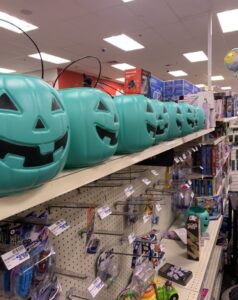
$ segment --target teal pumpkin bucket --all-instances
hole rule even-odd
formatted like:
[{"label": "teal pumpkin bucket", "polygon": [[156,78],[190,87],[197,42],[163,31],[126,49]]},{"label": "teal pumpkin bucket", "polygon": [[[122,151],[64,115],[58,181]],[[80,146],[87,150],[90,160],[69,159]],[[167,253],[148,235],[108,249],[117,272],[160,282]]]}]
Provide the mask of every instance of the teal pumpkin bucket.
[{"label": "teal pumpkin bucket", "polygon": [[152,105],[155,111],[157,120],[157,126],[155,138],[155,144],[159,143],[160,142],[165,141],[168,139],[169,123],[169,115],[167,109],[164,104],[164,103],[160,101],[153,99],[155,100],[151,100]]},{"label": "teal pumpkin bucket", "polygon": [[126,95],[122,96],[115,96],[114,101],[119,117],[120,126],[118,144],[117,153],[123,154],[124,153],[131,153],[141,151],[153,145],[155,141],[155,136],[157,124],[156,115],[155,111],[152,105],[151,100],[142,95]]},{"label": "teal pumpkin bucket", "polygon": [[183,117],[182,112],[178,104],[174,102],[170,101],[172,102],[164,102],[164,104],[168,112],[169,118],[169,125],[168,136],[168,140],[172,140],[173,139],[181,136],[182,135],[182,131]]},{"label": "teal pumpkin bucket", "polygon": [[195,113],[195,117],[196,127],[196,131],[201,130],[205,128],[205,113],[203,109],[200,107],[196,106],[194,107]]},{"label": "teal pumpkin bucket", "polygon": [[195,215],[199,217],[200,218],[201,232],[204,233],[207,229],[210,221],[209,216],[209,214],[207,210],[201,207],[197,207],[193,206],[195,207],[190,207],[185,213],[185,221],[187,221],[188,217],[191,215]]},{"label": "teal pumpkin bucket", "polygon": [[63,106],[58,92],[42,80],[32,76],[16,74],[0,74],[0,175],[0,195],[5,195],[36,187],[51,179],[59,173],[65,164],[69,145],[69,124],[67,115]]},{"label": "teal pumpkin bucket", "polygon": [[196,128],[195,123],[195,110],[193,106],[189,104],[185,103],[180,103],[179,106],[182,112],[183,117],[182,128],[182,136],[190,134],[195,131]]},{"label": "teal pumpkin bucket", "polygon": [[66,166],[68,168],[76,168],[89,166],[97,164],[107,159],[114,154],[117,148],[118,142],[119,121],[115,106],[111,97],[105,93],[97,89],[91,88],[71,88],[58,91],[60,92],[61,97],[69,118],[71,131],[70,136],[71,137],[69,151]]}]

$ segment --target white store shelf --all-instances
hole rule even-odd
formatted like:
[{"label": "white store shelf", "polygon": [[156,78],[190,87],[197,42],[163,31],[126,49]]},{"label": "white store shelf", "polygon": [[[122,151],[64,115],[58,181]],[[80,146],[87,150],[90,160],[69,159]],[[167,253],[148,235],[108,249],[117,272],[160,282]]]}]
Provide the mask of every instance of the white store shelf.
[{"label": "white store shelf", "polygon": [[11,196],[4,197],[0,198],[0,220],[6,218],[43,203],[63,194],[85,185],[94,181],[144,160],[148,158],[189,142],[205,135],[215,130],[211,128],[209,129],[205,129],[189,135],[170,141],[164,142],[149,148],[141,152],[135,153],[128,155],[114,156],[101,164],[90,168],[78,169],[71,171],[65,171],[59,174],[59,176],[50,181],[38,188]]},{"label": "white store shelf", "polygon": [[211,299],[214,300],[220,299],[221,287],[222,287],[223,273],[219,273],[216,279],[216,280],[214,288],[213,294]]},{"label": "white store shelf", "polygon": [[212,296],[217,276],[222,263],[221,257],[222,253],[223,250],[221,246],[215,246],[214,250],[212,254],[211,260],[209,264],[205,280],[202,287],[208,289],[208,293],[205,298],[205,300],[212,300]]},{"label": "white store shelf", "polygon": [[208,141],[203,143],[203,145],[217,145],[221,142],[225,140],[227,136],[222,136],[213,140]]},{"label": "white store shelf", "polygon": [[230,122],[238,119],[238,117],[234,116],[236,117],[224,118],[218,119],[215,121],[220,122],[229,123]]},{"label": "white store shelf", "polygon": [[[189,283],[182,289],[193,291],[199,293],[202,287],[205,276],[213,251],[222,222],[222,215],[218,220],[214,220],[210,222],[207,232],[211,235],[209,240],[205,240],[204,245],[201,250],[200,260],[198,261],[189,260],[187,257],[187,247],[179,241],[169,240],[164,239],[163,244],[166,250],[166,261],[175,265],[180,266],[193,272],[193,276]],[[178,227],[176,223],[176,225],[169,229],[172,229]],[[175,284],[176,288],[179,286],[181,290],[181,286]],[[198,299],[196,298],[192,298],[189,300]]]}]

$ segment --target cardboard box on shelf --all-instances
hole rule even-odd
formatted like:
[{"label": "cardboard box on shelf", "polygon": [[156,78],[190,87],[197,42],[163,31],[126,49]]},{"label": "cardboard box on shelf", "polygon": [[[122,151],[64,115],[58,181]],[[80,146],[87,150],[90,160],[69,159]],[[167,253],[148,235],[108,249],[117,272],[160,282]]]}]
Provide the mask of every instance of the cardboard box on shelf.
[{"label": "cardboard box on shelf", "polygon": [[164,85],[164,81],[163,81],[158,78],[154,76],[151,76],[150,79],[150,98],[160,100],[162,100],[163,94]]},{"label": "cardboard box on shelf", "polygon": [[200,219],[199,217],[194,215],[190,215],[186,223],[187,235],[187,254],[188,258],[194,260],[199,261],[201,249],[200,248],[201,236]]},{"label": "cardboard box on shelf", "polygon": [[125,94],[141,94],[147,97],[150,97],[150,81],[151,73],[142,69],[129,69],[131,70],[126,70],[124,74],[125,78],[125,82],[124,87]]}]

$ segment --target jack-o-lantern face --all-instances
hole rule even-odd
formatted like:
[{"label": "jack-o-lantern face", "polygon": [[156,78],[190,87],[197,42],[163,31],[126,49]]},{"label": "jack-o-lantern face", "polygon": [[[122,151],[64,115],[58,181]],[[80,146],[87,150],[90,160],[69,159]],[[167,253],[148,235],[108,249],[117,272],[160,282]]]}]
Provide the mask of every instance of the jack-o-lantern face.
[{"label": "jack-o-lantern face", "polygon": [[170,101],[172,102],[164,102],[164,104],[168,112],[169,116],[169,123],[168,138],[169,140],[181,136],[182,132],[183,117],[182,112],[178,104],[174,102]]},{"label": "jack-o-lantern face", "polygon": [[183,116],[182,131],[182,135],[186,135],[191,133],[195,131],[195,110],[193,106],[189,104],[185,103],[180,103],[179,106],[182,112]]},{"label": "jack-o-lantern face", "polygon": [[156,116],[154,109],[149,99],[142,95],[127,95],[123,96],[118,96],[114,98],[114,102],[116,106],[118,112],[120,124],[119,138],[118,145],[117,153],[131,153],[140,151],[154,144],[157,123]]},{"label": "jack-o-lantern face", "polygon": [[2,195],[20,191],[37,186],[50,179],[56,175],[63,167],[66,159],[68,146],[69,126],[68,119],[60,100],[58,93],[46,83],[40,79],[30,76],[6,74],[0,74],[0,172],[1,176],[0,181],[0,194]]},{"label": "jack-o-lantern face", "polygon": [[163,103],[157,100],[153,100],[151,101],[156,113],[157,122],[157,126],[155,138],[155,143],[160,143],[158,142],[163,141],[167,140],[167,138],[169,127],[169,117],[167,109]]},{"label": "jack-o-lantern face", "polygon": [[105,93],[97,89],[89,88],[70,88],[70,89],[59,90],[64,105],[69,117],[71,132],[71,137],[69,153],[66,165],[69,168],[81,167],[94,165],[103,161],[115,153],[117,147],[118,141],[119,121],[115,106],[111,97]]},{"label": "jack-o-lantern face", "polygon": [[196,106],[194,107],[195,115],[195,128],[196,132],[197,130],[201,130],[205,128],[205,113],[203,109],[200,107]]}]

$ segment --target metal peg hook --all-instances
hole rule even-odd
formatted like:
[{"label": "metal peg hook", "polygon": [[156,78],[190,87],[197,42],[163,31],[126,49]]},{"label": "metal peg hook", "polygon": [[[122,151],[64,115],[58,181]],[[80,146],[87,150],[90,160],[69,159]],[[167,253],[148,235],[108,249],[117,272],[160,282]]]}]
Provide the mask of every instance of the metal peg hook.
[{"label": "metal peg hook", "polygon": [[85,280],[89,277],[85,274],[81,274],[74,272],[66,270],[64,270],[60,268],[55,268],[55,273],[60,275],[68,277],[82,280]]},{"label": "metal peg hook", "polygon": [[[104,231],[96,230],[92,232],[94,233],[92,234],[105,235],[118,236],[122,236],[125,234],[123,233],[108,231]],[[87,231],[87,230],[88,229],[84,228],[82,229],[81,229],[78,233],[81,239],[82,237],[83,239],[83,235],[88,232]]]},{"label": "metal peg hook", "polygon": [[40,225],[49,226],[56,222],[52,220],[43,219],[35,217],[21,217],[13,218],[15,217],[10,217],[8,218],[1,221],[0,220],[0,224],[2,221],[3,223],[6,222],[12,223],[27,224]]},{"label": "metal peg hook", "polygon": [[[163,199],[159,200],[158,199],[156,200],[157,199],[148,200],[144,199],[146,200],[141,200],[128,202],[122,201],[118,201],[113,204],[116,209],[118,205],[119,206],[131,205],[135,206],[144,206],[149,205],[153,203],[163,201]],[[162,205],[166,205],[164,204],[159,204]]]},{"label": "metal peg hook", "polygon": [[75,298],[85,300],[90,300],[92,299],[85,297],[87,296],[84,296],[78,295],[82,292],[77,291],[76,288],[73,287],[69,289],[66,293],[66,300],[73,300],[73,298]]},{"label": "metal peg hook", "polygon": [[51,204],[47,206],[47,210],[50,214],[51,213],[51,209],[54,208],[61,208],[65,209],[63,208],[72,209],[80,209],[97,208],[98,206],[99,205],[92,203],[93,204],[83,203],[70,203],[66,202],[64,203],[57,203]]}]

